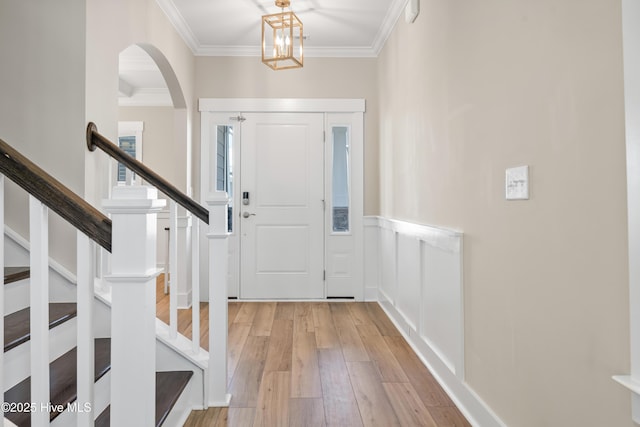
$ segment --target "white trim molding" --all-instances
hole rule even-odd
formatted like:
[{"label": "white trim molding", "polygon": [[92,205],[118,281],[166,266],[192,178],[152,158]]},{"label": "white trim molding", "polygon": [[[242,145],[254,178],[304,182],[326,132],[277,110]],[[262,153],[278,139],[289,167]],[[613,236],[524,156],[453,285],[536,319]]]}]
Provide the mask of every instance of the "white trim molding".
[{"label": "white trim molding", "polygon": [[228,112],[230,111],[247,113],[252,112],[321,112],[325,113],[358,112],[365,112],[365,99],[320,99],[286,98],[199,98],[199,112]]},{"label": "white trim molding", "polygon": [[[376,39],[376,45],[372,46],[334,47],[309,47],[305,46],[304,53],[305,57],[326,58],[373,58],[377,57],[382,46],[377,43],[386,41],[381,39],[379,33]],[[257,57],[261,56],[261,45],[245,46],[226,46],[204,45],[199,47],[194,52],[194,56],[211,56],[234,57]]]},{"label": "white trim molding", "polygon": [[194,54],[200,49],[200,42],[192,31],[182,15],[171,0],[156,0],[157,4],[165,14],[176,30]]},{"label": "white trim molding", "polygon": [[[370,45],[350,46],[315,46],[305,47],[304,53],[306,57],[377,57],[394,28],[397,21],[404,11],[408,0],[391,0],[388,10],[381,23],[378,31]],[[252,56],[259,57],[261,53],[261,45],[242,46],[234,45],[215,45],[202,43],[190,28],[186,20],[172,0],[156,0],[158,5],[186,44],[195,56]]]},{"label": "white trim molding", "polygon": [[472,425],[487,427],[504,427],[505,425],[470,387],[465,381],[464,336],[463,251],[463,233],[457,230],[418,224],[379,217],[364,217],[364,229],[366,298],[370,300],[375,298],[420,358]]}]

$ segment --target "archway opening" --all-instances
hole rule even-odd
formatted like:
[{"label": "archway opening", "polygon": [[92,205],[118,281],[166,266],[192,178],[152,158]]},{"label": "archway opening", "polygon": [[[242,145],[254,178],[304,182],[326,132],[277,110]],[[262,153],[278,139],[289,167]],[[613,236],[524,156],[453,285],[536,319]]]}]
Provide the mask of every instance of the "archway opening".
[{"label": "archway opening", "polygon": [[[191,145],[188,113],[184,94],[175,71],[163,53],[151,44],[134,44],[123,50],[119,55],[118,142],[120,146],[183,192],[190,195],[191,183]],[[169,201],[164,210],[158,214],[157,229],[157,265],[167,271],[169,267]],[[115,163],[110,169],[110,181],[112,185],[121,185],[127,182],[126,168]],[[189,286],[190,280],[186,269],[181,268],[176,279],[179,295],[188,294],[189,290],[180,288]],[[190,233],[188,229],[178,226],[178,241],[181,247],[187,247]],[[182,264],[187,259],[180,259],[188,256],[181,251],[177,261]],[[179,207],[178,218],[187,216],[185,211]]]}]

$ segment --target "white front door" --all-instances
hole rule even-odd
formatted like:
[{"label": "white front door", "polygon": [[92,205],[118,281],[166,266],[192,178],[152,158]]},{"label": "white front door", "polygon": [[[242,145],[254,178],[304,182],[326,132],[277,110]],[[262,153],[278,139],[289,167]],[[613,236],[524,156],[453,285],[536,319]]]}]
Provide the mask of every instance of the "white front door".
[{"label": "white front door", "polygon": [[271,298],[275,299],[324,298],[324,170],[323,113],[263,113],[259,114],[244,114],[245,120],[242,124],[241,161],[240,218],[236,217],[240,227],[241,274],[240,293],[242,298]]}]

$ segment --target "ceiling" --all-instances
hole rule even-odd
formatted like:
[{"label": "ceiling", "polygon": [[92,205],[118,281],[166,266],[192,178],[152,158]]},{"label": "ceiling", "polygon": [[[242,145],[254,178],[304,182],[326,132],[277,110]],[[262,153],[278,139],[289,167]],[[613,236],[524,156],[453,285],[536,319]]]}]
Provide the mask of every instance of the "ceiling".
[{"label": "ceiling", "polygon": [[[408,0],[291,0],[291,8],[304,24],[304,57],[374,57],[378,54],[406,4]],[[261,15],[280,12],[272,0],[156,0],[185,42],[196,56],[261,56]],[[171,102],[166,86],[153,60],[140,48],[133,46],[120,53],[120,105],[143,105],[170,106]]]},{"label": "ceiling", "polygon": [[[305,40],[305,56],[312,57],[376,57],[408,0],[291,0],[291,10],[303,21]],[[261,15],[281,12],[273,0],[157,0],[158,3],[195,55],[210,56],[259,56],[261,43]]]}]

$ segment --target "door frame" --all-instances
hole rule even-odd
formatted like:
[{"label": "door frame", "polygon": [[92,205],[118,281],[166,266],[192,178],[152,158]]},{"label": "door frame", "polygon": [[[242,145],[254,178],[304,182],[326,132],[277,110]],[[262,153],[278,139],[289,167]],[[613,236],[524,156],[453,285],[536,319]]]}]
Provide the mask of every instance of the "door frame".
[{"label": "door frame", "polygon": [[[326,271],[325,288],[325,295],[331,297],[331,289],[337,286],[348,286],[354,299],[360,301],[364,300],[363,257],[364,173],[364,137],[363,133],[365,105],[364,99],[243,98],[200,98],[199,103],[199,110],[201,114],[201,132],[200,201],[206,201],[216,189],[209,186],[210,142],[210,127],[213,116],[222,113],[229,113],[229,124],[232,117],[241,117],[243,113],[324,113],[325,153],[329,145],[331,113],[353,114],[354,138],[351,142],[350,150],[351,162],[351,234],[353,238],[353,257],[352,272],[346,277],[343,273],[334,278],[330,271]],[[229,297],[239,296],[239,250],[232,250],[230,254],[229,267]],[[201,268],[201,283],[207,283],[208,270]],[[329,246],[328,241],[333,238],[325,229],[325,251]],[[234,205],[240,206],[240,194],[236,191]],[[233,238],[239,240],[238,236],[231,235],[229,247],[234,248]],[[205,298],[209,291],[201,286],[201,295]],[[327,198],[330,190],[325,183],[325,198]],[[330,160],[325,154],[325,167]],[[206,256],[206,250],[201,250],[201,256]],[[325,270],[327,267],[327,256],[325,252]],[[201,241],[201,247],[206,249],[205,242]],[[201,266],[208,264],[205,262],[200,262]]]}]

